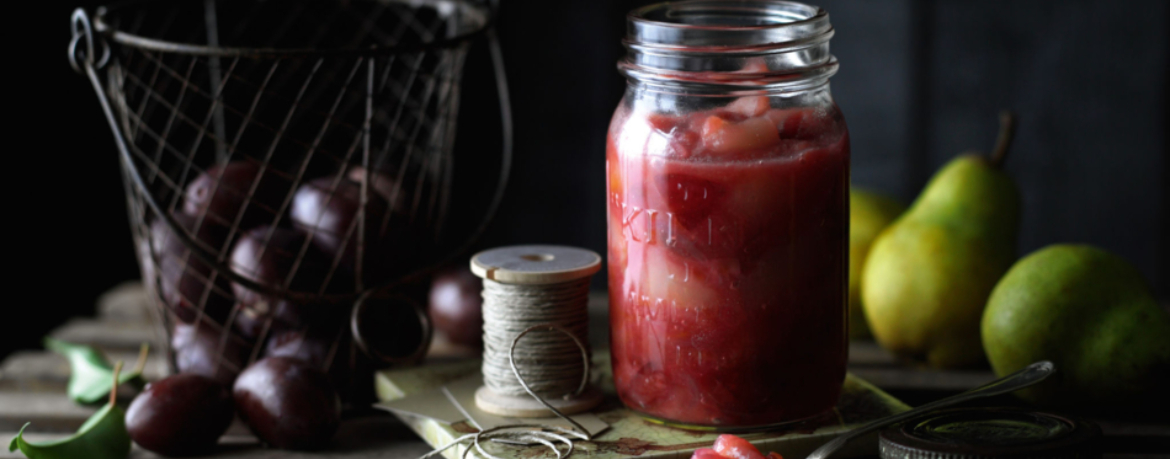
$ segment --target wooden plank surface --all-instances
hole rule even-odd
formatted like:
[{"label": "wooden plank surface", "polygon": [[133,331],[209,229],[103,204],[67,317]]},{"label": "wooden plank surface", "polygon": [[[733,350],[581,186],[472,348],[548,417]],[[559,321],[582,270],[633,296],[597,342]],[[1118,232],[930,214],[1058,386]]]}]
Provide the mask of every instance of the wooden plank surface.
[{"label": "wooden plank surface", "polygon": [[[85,421],[95,408],[77,406],[64,396],[69,370],[64,359],[49,352],[34,350],[14,353],[0,364],[0,443],[9,440],[23,423],[31,421],[30,439],[52,439],[67,436]],[[296,453],[265,449],[238,422],[222,441],[223,447],[214,457],[232,459],[247,459],[329,457],[360,458],[386,457],[414,459],[430,449],[408,427],[389,416],[352,419],[344,423],[332,448],[320,454]],[[144,291],[139,284],[120,285],[101,298],[98,318],[73,320],[51,333],[53,337],[92,344],[107,351],[111,358],[130,362],[136,358],[138,346],[144,339],[153,341],[155,332],[151,324]],[[925,393],[934,398],[977,386],[994,378],[989,371],[935,371],[916,368],[899,361],[873,342],[853,342],[850,347],[850,372],[886,390]],[[1105,421],[1101,425],[1121,448],[1135,444],[1140,452],[1151,443],[1170,441],[1170,426],[1164,422]],[[591,342],[608,343],[607,304],[604,294],[595,294],[590,299]],[[161,378],[166,371],[161,352],[153,352],[146,368],[147,378]],[[465,355],[473,351],[441,343],[434,350],[445,356]],[[153,454],[135,448],[131,458],[154,458]],[[0,459],[20,456],[0,451]]]},{"label": "wooden plank surface", "polygon": [[134,322],[140,322],[149,323],[154,319],[149,309],[151,305],[145,288],[141,281],[130,281],[118,285],[98,297],[97,304],[97,314],[103,321]]},{"label": "wooden plank surface", "polygon": [[143,342],[151,343],[152,348],[161,348],[159,335],[159,331],[150,322],[107,321],[102,319],[74,318],[52,332],[48,335],[56,339],[73,343],[97,346],[108,352],[122,350],[137,351]]},{"label": "wooden plank surface", "polygon": [[[388,415],[350,420],[343,423],[326,452],[313,453],[295,452],[264,448],[254,437],[244,434],[229,434],[222,438],[220,448],[213,457],[225,459],[281,459],[330,458],[366,459],[381,458],[416,458],[432,449],[417,438],[409,428],[392,417]],[[63,438],[70,434],[44,432],[25,433],[31,441],[42,441]],[[153,459],[162,457],[134,446],[130,459]],[[0,459],[24,458],[19,452],[12,453],[3,448],[0,452]],[[0,429],[0,440],[6,442],[16,434],[10,429]]]},{"label": "wooden plank surface", "polygon": [[[49,391],[64,392],[70,375],[70,368],[66,358],[56,353],[41,351],[19,351],[9,356],[0,366],[0,390],[33,391]],[[167,372],[163,349],[153,347],[142,371],[147,380],[156,380],[166,376]],[[138,352],[116,351],[105,353],[110,362],[122,362],[128,367],[133,366],[139,357]]]}]

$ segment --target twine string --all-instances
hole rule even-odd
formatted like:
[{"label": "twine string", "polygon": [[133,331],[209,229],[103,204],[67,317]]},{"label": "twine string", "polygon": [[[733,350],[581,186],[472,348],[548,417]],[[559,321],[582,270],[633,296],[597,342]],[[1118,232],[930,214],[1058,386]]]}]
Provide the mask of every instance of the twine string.
[{"label": "twine string", "polygon": [[[516,445],[541,444],[553,451],[559,459],[572,455],[575,439],[589,441],[593,437],[586,428],[550,404],[545,397],[569,397],[580,394],[587,386],[590,373],[590,351],[585,337],[587,333],[587,302],[589,278],[562,283],[545,285],[512,285],[484,279],[484,339],[485,345],[483,371],[486,386],[500,394],[531,396],[558,417],[572,425],[573,429],[545,424],[526,423],[508,424],[485,429],[460,405],[444,386],[443,390],[448,398],[479,432],[457,438],[448,444],[424,454],[418,459],[424,459],[469,441],[472,445],[463,451],[464,459],[473,449],[486,459],[503,459],[486,451],[482,443],[487,441]],[[572,342],[567,342],[557,334],[566,335]]]},{"label": "twine string", "polygon": [[[542,285],[525,285],[507,284],[485,279],[483,292],[484,338],[484,358],[482,366],[485,386],[497,394],[519,396],[538,394],[543,397],[560,397],[567,394],[576,395],[584,388],[583,375],[588,373],[588,347],[585,343],[588,324],[587,308],[589,279],[585,278],[561,283]],[[520,374],[526,384],[520,384]],[[521,342],[517,337],[528,336]],[[584,354],[585,366],[580,365]]]}]

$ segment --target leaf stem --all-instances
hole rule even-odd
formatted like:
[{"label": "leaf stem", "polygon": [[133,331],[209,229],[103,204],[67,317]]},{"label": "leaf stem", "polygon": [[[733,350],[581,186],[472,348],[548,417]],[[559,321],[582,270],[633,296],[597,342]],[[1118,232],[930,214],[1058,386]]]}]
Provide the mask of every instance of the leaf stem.
[{"label": "leaf stem", "polygon": [[149,344],[145,342],[140,346],[140,353],[138,359],[134,368],[133,373],[141,375],[145,368],[146,363],[149,351]]},{"label": "leaf stem", "polygon": [[115,365],[113,372],[113,376],[112,387],[110,393],[110,405],[115,405],[117,398],[117,391],[119,384],[119,374],[122,368],[124,362],[118,361]]},{"label": "leaf stem", "polygon": [[990,163],[993,168],[1000,169],[1014,138],[1016,123],[1015,115],[1009,110],[1003,110],[1000,115],[1000,128],[996,142],[991,156]]}]

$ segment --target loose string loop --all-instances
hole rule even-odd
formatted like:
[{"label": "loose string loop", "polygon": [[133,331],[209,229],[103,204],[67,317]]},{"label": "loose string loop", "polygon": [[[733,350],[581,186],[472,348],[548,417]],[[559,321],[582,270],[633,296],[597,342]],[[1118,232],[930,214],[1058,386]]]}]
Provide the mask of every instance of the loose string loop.
[{"label": "loose string loop", "polygon": [[[471,447],[465,449],[461,457],[465,458],[473,449],[483,457],[489,459],[505,459],[487,452],[483,447],[482,442],[489,441],[502,444],[523,445],[538,443],[547,447],[557,455],[557,459],[563,459],[572,454],[575,445],[570,437],[586,441],[592,440],[592,434],[580,424],[554,407],[529,387],[511,357],[521,339],[530,332],[544,328],[561,332],[571,337],[579,349],[584,360],[584,376],[577,392],[583,390],[588,381],[590,365],[587,346],[569,331],[555,324],[539,324],[530,327],[516,336],[509,351],[509,355],[513,373],[526,392],[559,417],[574,426],[575,430],[544,424],[527,424],[523,423],[503,425],[484,430],[445,387],[440,388],[445,396],[478,431],[477,433],[464,435],[439,448],[422,455],[419,459],[425,459],[468,441],[472,442]],[[567,448],[563,453],[555,442],[563,443]]]},{"label": "loose string loop", "polygon": [[[544,424],[522,423],[503,425],[485,429],[461,406],[445,387],[441,389],[447,397],[479,432],[461,437],[420,457],[424,459],[466,442],[472,444],[462,452],[464,459],[473,450],[485,459],[505,459],[487,452],[484,442],[518,445],[541,444],[553,451],[559,459],[572,455],[575,440],[592,441],[592,435],[585,427],[550,404],[545,397],[552,396],[570,397],[581,394],[587,387],[591,373],[590,350],[584,337],[587,333],[587,303],[589,278],[564,283],[545,285],[511,285],[484,279],[485,352],[483,371],[486,386],[504,393],[529,395],[561,419],[572,425],[573,429]],[[571,345],[566,344],[564,339],[541,334],[565,334],[571,341]],[[507,364],[505,373],[501,362],[505,357]]]},{"label": "loose string loop", "polygon": [[527,393],[552,412],[562,419],[568,422],[584,434],[584,440],[590,440],[591,436],[586,428],[564,414],[531,389],[522,377],[514,359],[514,353],[520,340],[530,332],[543,328],[558,331],[570,337],[579,348],[582,357],[583,375],[578,388],[573,393],[565,395],[578,395],[583,391],[588,383],[591,368],[587,347],[577,336],[564,328],[553,324],[540,324],[528,328],[516,336],[509,351],[509,362],[517,380]]}]

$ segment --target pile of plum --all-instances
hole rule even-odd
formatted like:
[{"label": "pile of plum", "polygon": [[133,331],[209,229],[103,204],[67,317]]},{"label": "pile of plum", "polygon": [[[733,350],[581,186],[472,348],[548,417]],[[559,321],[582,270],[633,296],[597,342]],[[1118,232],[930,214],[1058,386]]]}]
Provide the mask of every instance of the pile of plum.
[{"label": "pile of plum", "polygon": [[[372,386],[371,373],[377,363],[354,349],[349,338],[348,320],[354,301],[293,300],[232,281],[191,252],[163,218],[155,218],[142,248],[144,278],[157,281],[158,295],[171,314],[171,347],[179,374],[153,383],[132,404],[125,419],[132,438],[142,447],[168,456],[197,454],[212,449],[236,413],[266,444],[283,449],[317,449],[326,445],[339,425],[343,394],[353,394],[352,386]],[[389,176],[355,167],[332,175],[306,180],[293,192],[293,180],[248,159],[219,164],[206,170],[187,185],[181,206],[170,216],[209,253],[222,257],[233,272],[262,286],[324,298],[358,291],[359,281],[366,287],[381,284],[416,267],[430,238],[411,224]],[[385,324],[384,334],[422,337],[419,321],[408,316],[400,323]],[[371,179],[364,198],[362,181]],[[364,200],[365,216],[359,216]]]}]

